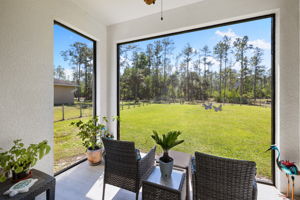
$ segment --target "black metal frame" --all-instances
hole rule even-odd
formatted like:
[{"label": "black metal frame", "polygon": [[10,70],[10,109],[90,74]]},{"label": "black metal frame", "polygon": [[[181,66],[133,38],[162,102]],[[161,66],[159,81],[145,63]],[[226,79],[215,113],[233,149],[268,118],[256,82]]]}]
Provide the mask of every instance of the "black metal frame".
[{"label": "black metal frame", "polygon": [[[97,44],[96,40],[93,39],[71,28],[55,20],[54,21],[54,25],[58,25],[64,28],[89,40],[92,42],[93,42],[93,116],[96,116],[97,114],[97,103],[96,99],[97,95],[97,68]],[[70,169],[87,160],[87,158],[83,158],[85,159],[80,160],[65,168],[55,173],[54,176],[56,176]]]},{"label": "black metal frame", "polygon": [[[271,42],[272,42],[271,47],[272,63],[271,61],[272,69],[272,100],[271,104],[272,112],[272,117],[271,122],[272,120],[271,140],[272,144],[275,144],[276,142],[276,136],[275,138],[276,130],[276,105],[276,80],[275,82],[276,76],[276,15],[274,14],[272,15],[271,16],[272,21]],[[273,185],[276,185],[275,172],[275,153],[276,152],[272,151],[271,155],[271,159],[272,165],[271,163],[272,169],[272,179]]]},{"label": "black metal frame", "polygon": [[[117,116],[120,117],[120,88],[119,84],[120,80],[120,64],[119,60],[120,54],[120,46],[122,45],[149,40],[176,35],[209,29],[214,28],[247,22],[252,21],[263,19],[270,18],[272,19],[272,23],[271,32],[272,32],[271,39],[271,47],[272,63],[271,61],[272,69],[272,100],[271,105],[272,111],[271,122],[272,120],[271,135],[271,140],[272,144],[275,144],[275,128],[276,113],[275,109],[276,101],[276,95],[275,97],[276,87],[275,82],[276,76],[275,71],[276,53],[275,49],[276,37],[276,14],[270,14],[254,17],[233,21],[202,27],[181,31],[149,37],[144,38],[140,39],[117,43]],[[264,184],[275,185],[275,154],[272,150],[271,160],[272,184],[262,181],[257,181]],[[117,139],[120,140],[120,123],[118,119],[117,124]]]}]

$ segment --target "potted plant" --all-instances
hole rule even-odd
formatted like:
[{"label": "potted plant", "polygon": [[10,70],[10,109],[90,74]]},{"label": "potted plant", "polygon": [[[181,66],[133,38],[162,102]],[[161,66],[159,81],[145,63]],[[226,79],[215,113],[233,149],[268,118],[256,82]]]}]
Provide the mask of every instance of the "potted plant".
[{"label": "potted plant", "polygon": [[162,177],[168,178],[171,176],[173,165],[173,158],[170,157],[168,153],[169,150],[174,147],[184,142],[184,140],[177,140],[179,135],[182,133],[179,131],[171,131],[166,134],[163,134],[162,137],[159,136],[157,132],[158,131],[153,131],[153,135],[151,136],[156,143],[163,149],[163,156],[159,158],[160,168],[161,173]]},{"label": "potted plant", "polygon": [[[101,163],[102,159],[102,143],[100,137],[102,136],[113,137],[108,131],[105,124],[99,123],[99,121],[98,117],[94,117],[86,122],[84,122],[81,120],[77,122],[72,122],[71,124],[79,129],[79,131],[77,135],[81,138],[83,146],[87,149],[87,158],[91,166],[99,165]],[[108,121],[106,117],[103,117],[103,121],[107,122]]]},{"label": "potted plant", "polygon": [[38,160],[42,159],[45,155],[49,153],[51,148],[46,140],[41,142],[37,144],[30,144],[26,149],[20,139],[14,141],[14,145],[7,151],[0,153],[0,182],[4,182],[7,178],[9,173],[12,172],[12,178],[13,182],[17,182],[23,180],[32,176],[30,169],[36,164]]}]

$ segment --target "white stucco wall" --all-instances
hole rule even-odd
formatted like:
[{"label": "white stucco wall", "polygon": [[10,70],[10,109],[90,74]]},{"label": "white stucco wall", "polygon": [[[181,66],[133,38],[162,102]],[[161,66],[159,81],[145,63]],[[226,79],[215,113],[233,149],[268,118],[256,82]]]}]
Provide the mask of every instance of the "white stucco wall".
[{"label": "white stucco wall", "polygon": [[[164,21],[161,23],[159,14],[156,14],[127,22],[109,26],[107,31],[108,39],[107,43],[108,55],[108,93],[107,97],[108,107],[108,115],[116,115],[117,94],[116,87],[117,80],[116,51],[116,43],[123,42],[172,32],[222,23],[241,19],[275,13],[276,15],[276,142],[281,148],[283,159],[289,159],[296,162],[300,167],[299,134],[299,9],[298,0],[207,0],[202,2],[172,10],[165,12]],[[286,177],[276,169],[276,184],[281,191],[285,191],[286,185]],[[300,179],[296,180],[296,192],[300,195]]]},{"label": "white stucco wall", "polygon": [[[106,89],[106,79],[104,66],[106,66],[106,27],[102,25],[85,11],[75,5],[68,0],[1,0],[0,3],[0,109],[0,147],[6,149],[10,147],[14,139],[22,138],[26,144],[32,143],[36,143],[47,138],[53,150],[53,39],[53,22],[56,20],[96,40],[98,45],[97,50],[98,99],[103,108],[105,108],[103,98],[107,95],[100,95],[100,91],[105,93]],[[53,160],[53,151],[38,163],[36,167],[48,173],[52,174]],[[100,106],[98,106],[98,113],[100,113]],[[101,111],[105,113],[105,109]]]}]

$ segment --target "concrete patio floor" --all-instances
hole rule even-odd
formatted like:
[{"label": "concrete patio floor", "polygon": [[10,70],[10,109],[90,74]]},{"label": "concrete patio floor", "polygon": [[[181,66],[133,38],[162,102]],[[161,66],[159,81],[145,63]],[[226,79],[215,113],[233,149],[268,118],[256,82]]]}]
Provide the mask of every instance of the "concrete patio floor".
[{"label": "concrete patio floor", "polygon": [[[96,166],[89,166],[88,162],[84,162],[71,169],[57,176],[56,177],[57,181],[56,188],[56,200],[85,200],[101,200],[102,198],[103,174],[104,168],[103,164]],[[135,199],[135,195],[134,193],[106,184],[105,200],[126,200]],[[287,198],[282,197],[282,196],[275,187],[267,185],[262,184],[258,184],[258,200],[287,200]],[[142,199],[141,191],[138,199]]]}]

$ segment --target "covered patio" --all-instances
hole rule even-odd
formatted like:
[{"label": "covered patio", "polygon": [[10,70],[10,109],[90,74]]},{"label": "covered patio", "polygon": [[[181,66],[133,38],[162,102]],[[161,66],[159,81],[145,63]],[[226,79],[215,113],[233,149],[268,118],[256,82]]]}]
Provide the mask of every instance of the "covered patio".
[{"label": "covered patio", "polygon": [[[54,83],[54,25],[60,25],[91,41],[92,61],[87,62],[90,68],[91,78],[87,74],[87,66],[84,78],[72,71],[68,75],[73,77],[72,86],[82,89],[91,90],[89,98],[73,97],[73,88],[68,103],[73,104],[76,119],[85,117],[83,111],[89,116],[120,116],[121,109],[144,105],[143,99],[132,98],[125,89],[120,95],[120,76],[125,70],[120,68],[120,61],[127,60],[120,55],[120,46],[131,43],[157,39],[158,37],[212,28],[221,25],[230,25],[239,22],[269,17],[271,30],[268,36],[272,40],[266,47],[270,55],[270,76],[261,78],[261,85],[271,85],[272,91],[264,92],[268,94],[257,103],[254,95],[255,102],[247,104],[247,108],[252,108],[260,103],[261,108],[271,113],[268,119],[272,126],[267,126],[272,134],[268,138],[269,142],[267,146],[258,142],[248,142],[249,148],[242,149],[254,159],[260,160],[265,155],[263,151],[274,143],[281,151],[281,159],[292,161],[284,163],[288,166],[295,165],[300,167],[300,15],[300,0],[157,0],[155,4],[147,5],[145,0],[0,0],[0,151],[8,150],[13,144],[13,140],[22,139],[25,145],[47,141],[50,149],[34,167],[34,168],[56,179],[55,200],[95,200],[102,199],[104,171],[104,162],[97,166],[91,166],[85,160],[56,175],[54,167],[58,159],[54,155],[72,154],[69,159],[61,158],[61,168],[72,162],[80,160],[85,157],[81,142],[64,142],[77,134],[73,131],[71,136],[64,129],[72,130],[69,122],[59,115],[58,121],[62,123],[57,129],[53,122],[55,98]],[[217,106],[216,95],[222,96],[221,78],[222,64],[220,64],[220,71],[210,72],[215,79],[211,81],[211,90],[215,88],[205,100],[192,99],[196,102],[193,106],[189,87],[190,80],[183,86],[175,106],[163,111],[174,117],[174,121],[166,125],[171,126],[180,122],[171,112],[178,103],[190,106],[185,117],[192,116],[189,120],[198,119],[190,114],[197,109],[204,112],[207,106],[211,107],[212,114],[221,113],[222,106],[231,103],[219,101]],[[288,188],[286,176],[276,165],[276,153],[272,153],[272,157],[267,157],[271,161],[264,166],[267,170],[262,179],[267,178],[268,184],[258,183],[257,200],[285,200],[284,194]],[[187,122],[184,126],[193,129],[195,135],[185,138],[186,145],[180,150],[190,154],[203,150],[213,151],[206,146],[200,149],[202,140],[194,140],[199,128]],[[135,199],[135,193],[107,184],[105,199],[124,200]],[[236,136],[238,143],[243,147],[229,148],[222,144],[225,138],[228,143],[232,140],[225,135],[219,134],[219,140],[211,149],[232,153],[239,157],[239,150],[246,146],[247,140],[239,140],[239,132]],[[143,150],[148,149],[152,141],[150,134],[154,126],[140,129],[149,133],[146,139],[135,135],[126,135],[131,139],[139,138],[139,142],[132,152],[139,148]],[[109,121],[103,129],[109,131],[117,141],[122,139],[121,125],[116,121]],[[235,76],[241,83],[233,84],[233,90],[239,97],[239,102],[233,106],[241,105],[241,99],[249,93],[241,94],[242,73]],[[300,199],[300,178],[295,176],[295,189],[296,199]],[[162,99],[157,100],[155,94],[151,102],[158,102],[155,110],[162,110],[160,105],[163,100],[166,105],[172,104]],[[136,119],[148,124],[149,119],[132,112]],[[207,120],[208,125],[212,122],[219,124],[219,120],[225,118],[215,118],[218,120]],[[231,34],[236,40],[240,37],[229,30],[226,35]],[[82,108],[79,104],[89,99],[86,108]],[[122,105],[122,95],[131,103]],[[188,192],[192,200],[191,176]],[[252,124],[254,129],[259,132],[264,128]],[[167,117],[161,116],[156,123],[160,124]],[[214,98],[214,106],[204,104]],[[189,74],[181,69],[182,65],[178,64],[178,70],[184,74]],[[129,124],[125,129],[130,131],[135,124]],[[166,83],[164,72],[159,81]],[[46,199],[46,194],[41,194],[37,199]],[[240,119],[239,113],[234,115],[237,123]],[[260,118],[251,117],[258,121],[264,121],[264,116]],[[265,45],[260,39],[253,43]],[[55,130],[60,128],[60,135],[55,135]],[[199,72],[200,82],[205,73]],[[81,74],[80,64],[75,67]],[[86,86],[89,78],[92,87]],[[142,200],[142,188],[138,198]],[[64,104],[59,110],[65,112]],[[264,147],[254,151],[255,146]],[[253,110],[257,115],[262,110]],[[55,144],[61,144],[60,149],[56,148]],[[243,110],[244,114],[248,116],[248,110]],[[74,82],[77,75],[79,84]],[[151,80],[145,76],[141,80]],[[177,57],[173,54],[174,64]],[[184,98],[188,99],[188,103],[184,103]],[[243,121],[249,121],[250,115]],[[64,38],[56,43],[63,43]],[[254,34],[259,31],[253,28]],[[199,150],[193,147],[200,145]],[[74,148],[68,151],[65,147]],[[145,52],[140,52],[142,58]],[[131,77],[125,80],[131,82]],[[198,112],[194,116],[201,116]],[[159,85],[152,88],[161,88]],[[212,134],[205,130],[207,135]],[[162,152],[156,152],[157,156]],[[268,79],[273,79],[267,83]]]},{"label": "covered patio", "polygon": [[[77,166],[61,174],[56,177],[57,181],[56,198],[59,199],[70,199],[79,200],[84,199],[97,200],[101,200],[102,196],[103,178],[103,173],[104,167],[102,163],[100,166],[95,167],[89,166],[88,162],[83,162]],[[275,187],[263,184],[258,184],[258,200],[265,200],[269,199],[276,200],[282,200],[286,199]],[[112,186],[107,185],[106,194],[106,199],[121,200],[135,199],[135,193],[122,189]],[[140,194],[140,199],[142,199]]]}]

